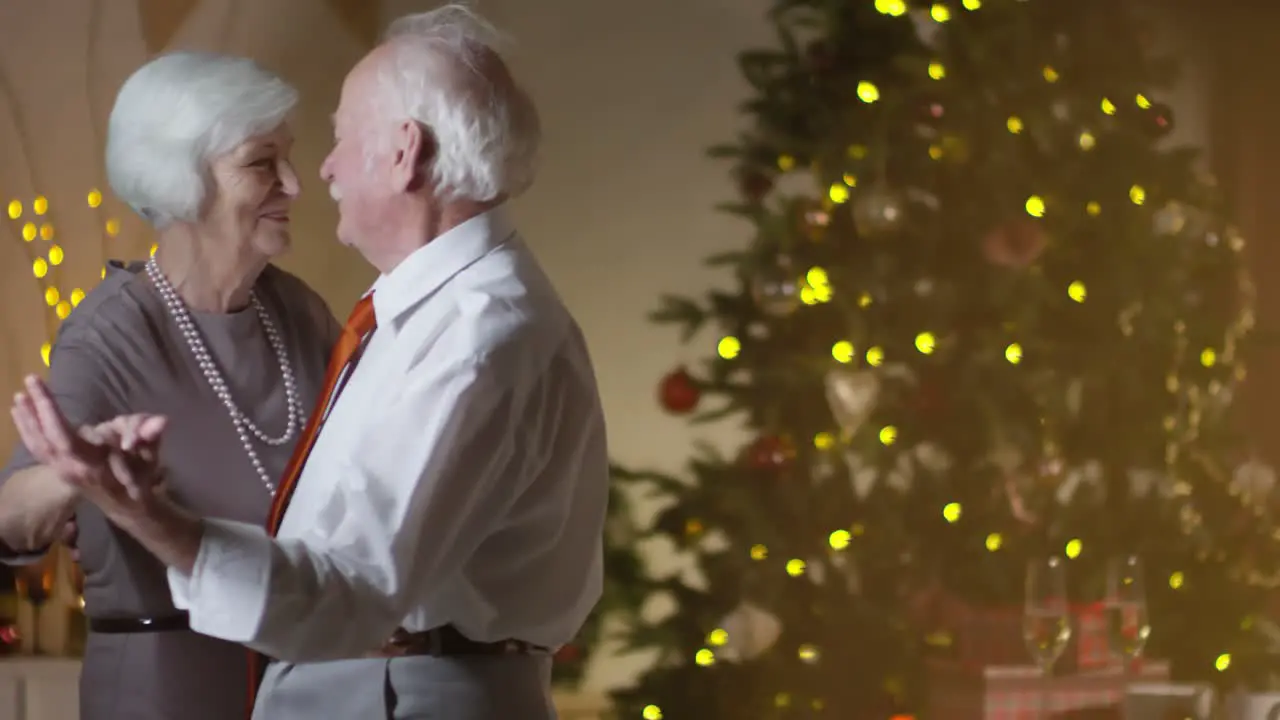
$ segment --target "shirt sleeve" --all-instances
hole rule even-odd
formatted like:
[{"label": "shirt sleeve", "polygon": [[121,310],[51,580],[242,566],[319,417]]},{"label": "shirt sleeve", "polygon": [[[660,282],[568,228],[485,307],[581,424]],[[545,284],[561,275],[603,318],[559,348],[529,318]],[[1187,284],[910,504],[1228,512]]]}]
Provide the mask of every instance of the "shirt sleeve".
[{"label": "shirt sleeve", "polygon": [[[83,339],[61,339],[51,352],[47,384],[57,405],[73,426],[99,423],[117,414],[118,396],[102,355],[102,349]],[[48,506],[50,499],[59,493],[44,493],[34,488],[29,494],[5,496],[6,511],[0,514],[6,522],[18,518],[28,518],[60,509]],[[0,486],[4,485],[15,473],[36,466],[37,461],[19,440],[15,445],[8,462],[0,471]],[[49,546],[28,550],[10,548],[0,541],[0,561],[9,564],[24,564],[42,556]]]},{"label": "shirt sleeve", "polygon": [[397,627],[418,597],[457,571],[487,535],[493,518],[502,516],[516,492],[493,492],[513,460],[516,437],[511,430],[521,412],[521,402],[508,375],[472,358],[437,369],[421,368],[392,407],[371,426],[307,539],[272,539],[259,528],[223,521],[207,521],[204,537],[190,578],[170,570],[170,582],[175,602],[189,611],[193,630],[243,644],[283,661],[302,662],[355,657],[378,647]]}]

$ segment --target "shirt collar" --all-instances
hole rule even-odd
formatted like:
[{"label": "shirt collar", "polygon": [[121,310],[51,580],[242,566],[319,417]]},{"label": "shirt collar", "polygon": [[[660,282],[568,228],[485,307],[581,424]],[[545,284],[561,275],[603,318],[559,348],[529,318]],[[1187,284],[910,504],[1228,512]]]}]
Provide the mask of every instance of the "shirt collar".
[{"label": "shirt collar", "polygon": [[388,273],[381,275],[369,290],[374,293],[374,307],[379,328],[396,329],[402,317],[464,269],[507,241],[515,232],[514,225],[504,207],[498,207],[480,214],[447,231],[413,252]]}]

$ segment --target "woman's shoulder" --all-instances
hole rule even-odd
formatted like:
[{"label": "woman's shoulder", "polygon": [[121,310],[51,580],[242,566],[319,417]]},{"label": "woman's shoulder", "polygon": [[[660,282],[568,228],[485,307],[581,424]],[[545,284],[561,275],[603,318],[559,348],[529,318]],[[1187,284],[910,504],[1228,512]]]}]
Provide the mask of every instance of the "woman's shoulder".
[{"label": "woman's shoulder", "polygon": [[105,265],[101,281],[84,295],[61,325],[58,332],[58,345],[84,343],[97,345],[114,340],[126,342],[135,341],[138,332],[146,332],[151,323],[151,315],[160,307],[158,299],[151,298],[142,281],[143,263],[112,260]]}]

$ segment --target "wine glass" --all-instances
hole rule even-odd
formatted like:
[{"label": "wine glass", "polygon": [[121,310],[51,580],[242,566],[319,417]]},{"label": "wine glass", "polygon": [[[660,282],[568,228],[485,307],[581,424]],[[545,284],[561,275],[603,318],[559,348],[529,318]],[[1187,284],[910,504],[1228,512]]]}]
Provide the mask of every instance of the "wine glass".
[{"label": "wine glass", "polygon": [[39,640],[41,608],[51,598],[55,577],[56,559],[52,553],[36,562],[15,567],[15,584],[19,595],[28,600],[32,607],[31,639],[32,654],[38,655],[42,654]]},{"label": "wine glass", "polygon": [[1135,554],[1113,559],[1108,564],[1106,593],[1103,603],[1110,645],[1124,656],[1126,671],[1141,656],[1150,633],[1145,590],[1143,566],[1140,557]]},{"label": "wine glass", "polygon": [[1023,635],[1029,653],[1047,679],[1052,673],[1052,669],[1065,650],[1071,636],[1070,609],[1066,589],[1065,564],[1059,556],[1051,556],[1029,562],[1026,578]]}]

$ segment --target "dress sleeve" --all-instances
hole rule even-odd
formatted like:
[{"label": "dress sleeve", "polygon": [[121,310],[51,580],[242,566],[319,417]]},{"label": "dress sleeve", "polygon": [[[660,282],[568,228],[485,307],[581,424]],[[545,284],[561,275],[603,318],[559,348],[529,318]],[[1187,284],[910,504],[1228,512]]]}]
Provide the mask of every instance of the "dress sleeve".
[{"label": "dress sleeve", "polygon": [[[102,348],[86,339],[61,339],[51,352],[51,362],[47,383],[59,408],[73,425],[96,424],[123,412],[119,402],[120,393],[115,390],[116,385],[108,372]],[[17,442],[8,462],[0,471],[0,486],[15,474],[38,464],[21,441]],[[0,561],[9,564],[20,564],[42,555],[47,547],[35,553],[16,553],[0,542]]]}]

